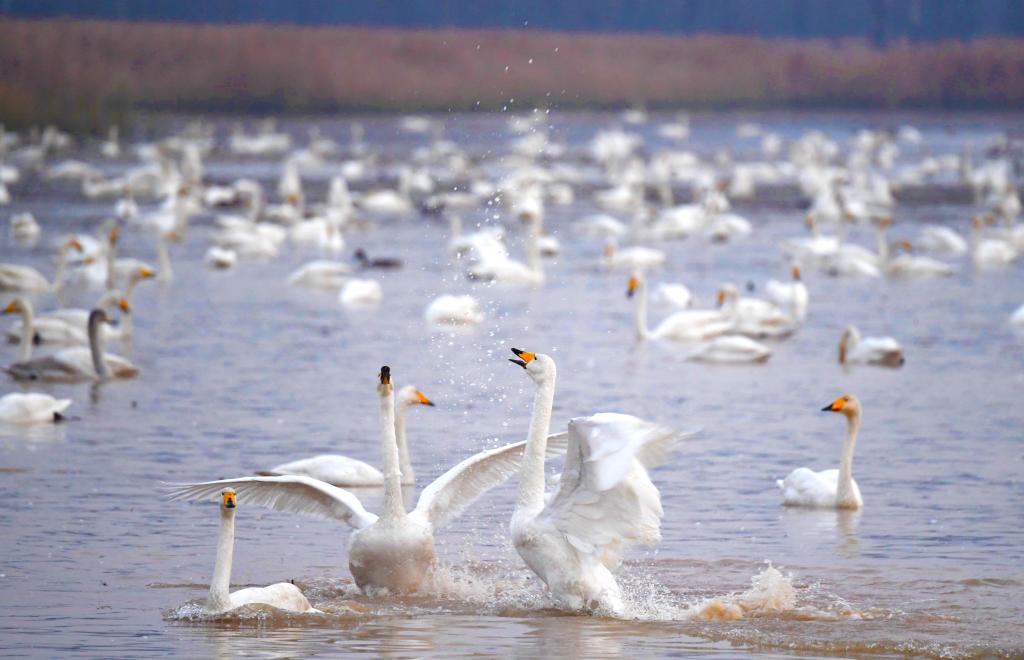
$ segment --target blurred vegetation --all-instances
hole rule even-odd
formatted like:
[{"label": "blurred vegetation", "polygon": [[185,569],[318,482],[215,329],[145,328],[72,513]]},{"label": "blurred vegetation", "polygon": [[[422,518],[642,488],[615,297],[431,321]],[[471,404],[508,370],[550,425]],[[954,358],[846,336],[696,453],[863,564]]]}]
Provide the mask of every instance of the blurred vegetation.
[{"label": "blurred vegetation", "polygon": [[702,108],[1022,108],[1024,101],[1024,40],[1000,38],[922,43],[896,42],[881,50],[861,40],[792,40],[720,35],[668,36],[493,30],[430,30],[248,25],[199,25],[57,20],[0,20],[0,121],[12,126],[54,122],[69,129],[90,130],[128,121],[139,110],[244,113],[529,109],[536,106],[608,108],[632,106]]}]

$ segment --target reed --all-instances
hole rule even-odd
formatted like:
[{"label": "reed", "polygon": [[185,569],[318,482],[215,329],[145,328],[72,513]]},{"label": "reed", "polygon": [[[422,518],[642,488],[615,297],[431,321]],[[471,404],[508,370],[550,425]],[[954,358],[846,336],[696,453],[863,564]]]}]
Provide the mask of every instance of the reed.
[{"label": "reed", "polygon": [[205,25],[56,20],[0,20],[0,121],[15,125],[53,121],[72,128],[94,128],[123,120],[135,111],[313,112],[501,109],[539,106],[608,108],[630,106],[708,108],[825,107],[1020,108],[1024,99],[1024,40],[1005,38],[919,43],[901,42],[879,50],[860,40],[788,40],[722,35],[675,36],[627,34],[589,34],[499,30],[420,30],[252,25]]}]

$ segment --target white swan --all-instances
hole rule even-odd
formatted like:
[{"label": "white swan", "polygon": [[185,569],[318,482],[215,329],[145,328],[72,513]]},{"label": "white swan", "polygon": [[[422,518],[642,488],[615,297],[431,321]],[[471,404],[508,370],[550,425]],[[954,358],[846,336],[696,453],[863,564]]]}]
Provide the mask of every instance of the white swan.
[{"label": "white swan", "polygon": [[49,356],[19,361],[7,368],[7,372],[16,380],[75,381],[118,378],[131,378],[137,376],[140,370],[125,358],[103,352],[99,328],[100,324],[110,322],[104,310],[95,309],[90,313],[88,324],[89,347],[75,347],[63,349]]},{"label": "white swan", "polygon": [[1006,266],[1015,260],[1018,255],[1016,249],[1007,241],[994,238],[983,238],[981,234],[984,220],[980,216],[976,216],[972,219],[971,228],[971,254],[974,264],[980,268],[996,268]]},{"label": "white swan", "polygon": [[948,227],[940,225],[927,225],[920,230],[916,242],[929,252],[937,254],[954,255],[966,254],[969,245],[957,232]]},{"label": "white swan", "polygon": [[543,581],[559,604],[567,609],[622,613],[621,591],[611,571],[619,566],[625,545],[636,543],[651,544],[660,541],[660,520],[663,514],[658,489],[653,485],[644,466],[646,453],[664,455],[679,436],[674,432],[629,415],[605,413],[570,420],[568,427],[568,447],[564,469],[553,497],[545,502],[544,462],[556,381],[555,362],[546,355],[511,349],[517,357],[511,361],[524,369],[536,385],[530,426],[510,528],[514,547],[530,569]]},{"label": "white swan", "polygon": [[223,248],[214,245],[209,248],[206,253],[204,259],[207,265],[213,268],[224,270],[232,268],[237,263],[237,254],[233,249]]},{"label": "white swan", "polygon": [[813,213],[808,213],[805,219],[806,225],[811,233],[811,237],[790,238],[781,242],[780,247],[783,253],[791,258],[802,261],[820,262],[834,256],[840,248],[840,241],[838,236],[821,236],[816,217]]},{"label": "white swan", "polygon": [[637,297],[635,317],[635,328],[638,339],[660,339],[676,341],[693,341],[706,340],[729,332],[733,326],[733,321],[729,316],[718,310],[687,310],[674,313],[666,318],[652,331],[647,327],[647,283],[643,274],[638,271],[628,280],[627,297]]},{"label": "white swan", "polygon": [[720,363],[764,362],[770,358],[772,352],[770,348],[744,335],[723,335],[715,338],[691,352],[687,359],[698,361]]},{"label": "white swan", "polygon": [[641,246],[635,246],[619,249],[614,241],[608,240],[605,245],[601,263],[605,268],[647,269],[663,266],[667,258],[666,253],[658,249]]},{"label": "white swan", "polygon": [[693,297],[692,293],[686,285],[679,283],[660,283],[655,293],[655,300],[659,299],[674,307],[681,309],[689,308],[693,302]]},{"label": "white swan", "polygon": [[27,424],[57,422],[64,419],[63,411],[67,409],[72,403],[71,399],[56,399],[50,395],[39,393],[10,393],[0,398],[0,422],[16,424]]},{"label": "white swan", "polygon": [[347,264],[332,260],[314,260],[304,264],[292,272],[287,279],[288,285],[312,288],[335,289],[341,289],[349,279],[352,268]]},{"label": "white swan", "polygon": [[916,256],[911,253],[912,245],[908,240],[898,241],[897,246],[906,252],[890,259],[885,265],[885,273],[892,277],[912,278],[933,277],[950,277],[954,272],[953,266],[944,262],[926,256]]},{"label": "white swan", "polygon": [[56,273],[52,284],[35,268],[18,264],[0,263],[0,292],[29,292],[58,291],[62,288],[66,269],[67,251],[72,248],[82,252],[82,245],[77,239],[71,238],[58,247],[58,257]]},{"label": "white swan", "polygon": [[[20,312],[22,318],[11,325],[7,331],[8,342],[21,342],[23,356],[25,351],[26,342],[33,344],[62,345],[88,345],[88,310],[75,308],[62,308],[37,316],[30,301],[20,297],[4,308],[3,314]],[[104,293],[95,307],[104,310],[116,305],[125,315],[126,321],[131,310],[127,297],[116,291]],[[132,332],[122,324],[116,327],[104,326],[104,339],[122,339]],[[27,356],[18,359],[28,359]]]},{"label": "white swan", "polygon": [[207,614],[221,614],[246,605],[262,604],[289,611],[317,613],[299,588],[290,582],[277,583],[266,587],[252,587],[229,592],[233,558],[235,517],[237,497],[233,489],[227,488],[221,492],[220,516],[216,560],[205,610]]},{"label": "white swan", "polygon": [[525,263],[497,254],[479,261],[467,270],[467,274],[470,279],[476,279],[499,282],[516,285],[538,286],[544,284],[545,280],[539,237],[540,228],[536,217],[530,216],[525,220],[527,231],[527,262]]},{"label": "white swan", "polygon": [[379,281],[371,279],[360,279],[354,278],[348,280],[343,286],[339,294],[339,300],[343,305],[351,307],[368,306],[375,305],[381,301],[382,297],[382,288]]},{"label": "white swan", "polygon": [[717,296],[717,301],[721,311],[733,321],[733,332],[754,337],[784,337],[795,331],[797,327],[796,319],[772,302],[752,297],[741,297],[736,286],[727,282],[720,287]]},{"label": "white swan", "polygon": [[1019,326],[1024,326],[1024,303],[1011,315],[1010,320],[1011,324]]},{"label": "white swan", "polygon": [[855,396],[845,394],[821,410],[841,413],[847,417],[847,434],[842,450],[840,468],[815,472],[805,467],[798,468],[792,472],[783,480],[776,480],[782,492],[784,505],[822,508],[857,509],[863,507],[863,501],[858,487],[852,476],[852,467],[853,455],[861,418],[861,404]]},{"label": "white swan", "polygon": [[10,219],[10,234],[15,241],[22,245],[33,244],[37,241],[41,233],[41,229],[37,221],[31,213],[26,212],[12,215]]},{"label": "white swan", "polygon": [[839,344],[839,361],[841,365],[855,364],[859,363],[891,367],[901,367],[905,362],[902,346],[893,337],[861,337],[859,330],[855,326],[851,325],[845,328],[841,336]]},{"label": "white swan", "polygon": [[791,270],[792,282],[785,283],[772,279],[767,282],[765,288],[765,295],[780,308],[787,311],[795,319],[801,322],[805,320],[809,303],[809,294],[806,286],[802,281],[802,273],[799,265],[793,265]]},{"label": "white swan", "polygon": [[484,314],[480,304],[473,296],[467,295],[456,296],[446,294],[434,299],[428,306],[425,312],[425,318],[427,322],[436,325],[451,325],[455,326],[478,325],[484,320]]},{"label": "white swan", "polygon": [[[434,531],[459,515],[479,497],[491,488],[504,482],[522,463],[525,443],[521,442],[476,454],[464,460],[446,472],[423,490],[414,511],[406,512],[402,502],[398,453],[394,429],[394,400],[389,367],[382,367],[379,379],[381,434],[385,478],[383,511],[380,517],[366,511],[356,496],[350,492],[305,476],[251,477],[176,486],[170,495],[171,499],[204,499],[230,486],[255,503],[281,510],[341,520],[354,528],[349,544],[349,567],[358,586],[365,591],[407,593],[416,591],[436,561],[433,537]],[[550,452],[564,451],[566,436],[562,434],[548,439]]]},{"label": "white swan", "polygon": [[[344,455],[328,454],[298,460],[283,464],[267,470],[256,472],[262,476],[273,476],[294,475],[307,476],[340,487],[368,487],[383,486],[385,482],[384,475],[376,468],[367,463]],[[396,398],[395,419],[395,433],[399,454],[399,467],[402,474],[402,485],[415,485],[415,477],[408,449],[406,423],[407,411],[414,405],[435,406],[417,387],[407,385],[398,391]]]}]

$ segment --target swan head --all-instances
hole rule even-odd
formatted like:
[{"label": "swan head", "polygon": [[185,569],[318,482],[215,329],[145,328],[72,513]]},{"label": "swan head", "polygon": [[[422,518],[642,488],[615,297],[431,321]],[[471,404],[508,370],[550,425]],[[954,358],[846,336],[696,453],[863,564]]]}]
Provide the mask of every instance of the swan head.
[{"label": "swan head", "polygon": [[884,229],[890,227],[893,223],[892,217],[882,217],[877,220],[877,228]]},{"label": "swan head", "polygon": [[801,268],[799,264],[794,264],[791,269],[791,273],[793,281],[801,281],[802,275]]},{"label": "swan head", "polygon": [[727,300],[735,302],[739,297],[739,292],[736,286],[728,282],[720,287],[717,293],[717,306],[722,307]]},{"label": "swan head", "polygon": [[808,229],[813,229],[816,225],[816,216],[812,213],[808,212],[805,217],[805,223]]},{"label": "swan head", "polygon": [[378,390],[381,395],[385,396],[389,394],[394,390],[391,381],[391,374],[389,366],[382,366],[379,373],[379,385]]},{"label": "swan head", "polygon": [[232,509],[236,508],[236,494],[234,490],[230,488],[228,488],[221,492],[222,501],[221,505],[223,509]]},{"label": "swan head", "polygon": [[896,247],[903,250],[908,254],[912,253],[912,249],[913,249],[912,245],[909,241],[904,239],[897,242]]},{"label": "swan head", "polygon": [[851,341],[854,346],[860,341],[860,336],[859,332],[855,326],[850,325],[845,328],[840,338],[839,347],[839,364],[845,364],[847,355],[851,347]]},{"label": "swan head", "polygon": [[21,297],[17,297],[9,302],[3,309],[1,313],[6,314],[21,313],[26,311],[27,307],[27,301]]},{"label": "swan head", "polygon": [[535,383],[540,384],[547,382],[553,378],[555,371],[554,361],[546,355],[522,350],[515,348],[510,349],[516,355],[518,359],[509,359],[509,361],[523,368]]},{"label": "swan head", "polygon": [[643,282],[642,276],[639,272],[635,272],[628,280],[627,291],[627,297],[629,298],[633,297],[638,289],[642,286]]},{"label": "swan head", "polygon": [[80,241],[75,237],[71,237],[63,244],[62,248],[65,249],[74,248],[76,251],[81,252],[83,251],[83,247]]},{"label": "swan head", "polygon": [[848,417],[859,415],[861,409],[859,400],[854,395],[844,395],[839,397],[832,402],[821,409],[822,411],[835,412],[841,413]]},{"label": "swan head", "polygon": [[398,391],[398,400],[405,405],[424,405],[433,407],[435,404],[419,390],[413,386],[407,385]]}]

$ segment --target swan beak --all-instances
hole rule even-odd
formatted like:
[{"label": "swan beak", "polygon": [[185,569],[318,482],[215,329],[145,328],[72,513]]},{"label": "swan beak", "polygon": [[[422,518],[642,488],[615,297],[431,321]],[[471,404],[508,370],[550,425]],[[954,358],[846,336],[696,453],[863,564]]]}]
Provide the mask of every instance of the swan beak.
[{"label": "swan beak", "polygon": [[420,391],[416,389],[415,394],[417,398],[417,402],[420,404],[430,406],[432,407],[436,405],[430,400]]},{"label": "swan beak", "polygon": [[631,276],[628,282],[627,293],[627,298],[630,298],[634,296],[639,284],[639,279],[635,276]]},{"label": "swan beak", "polygon": [[391,380],[390,367],[386,366],[382,366],[379,374],[380,384],[383,385],[387,385],[391,384]]},{"label": "swan beak", "polygon": [[719,290],[717,294],[716,301],[716,306],[722,306],[726,298],[726,294],[724,290]]},{"label": "swan beak", "polygon": [[77,238],[72,238],[68,241],[67,246],[74,248],[79,252],[83,251],[82,245]]},{"label": "swan beak", "polygon": [[109,238],[109,242],[113,244],[117,244],[119,237],[119,230],[116,226],[110,231]]},{"label": "swan beak", "polygon": [[232,509],[236,507],[236,496],[234,491],[226,491],[222,493],[222,503],[225,508]]},{"label": "swan beak", "polygon": [[8,314],[17,312],[19,309],[19,304],[17,300],[13,300],[4,307],[2,311],[3,314]]},{"label": "swan beak", "polygon": [[123,297],[118,300],[118,306],[122,312],[129,313],[131,309],[130,305],[126,298]]},{"label": "swan beak", "polygon": [[174,242],[181,242],[182,236],[176,232],[172,231],[165,234],[165,238]]},{"label": "swan beak", "polygon": [[840,397],[820,410],[824,411],[839,412],[843,410],[845,402],[845,397]]},{"label": "swan beak", "polygon": [[521,359],[509,359],[509,361],[520,366],[525,369],[528,363],[536,358],[535,353],[520,350],[515,348],[511,348],[511,351]]},{"label": "swan beak", "polygon": [[151,269],[147,267],[141,267],[139,271],[139,276],[142,278],[151,278],[155,277],[155,272]]}]

